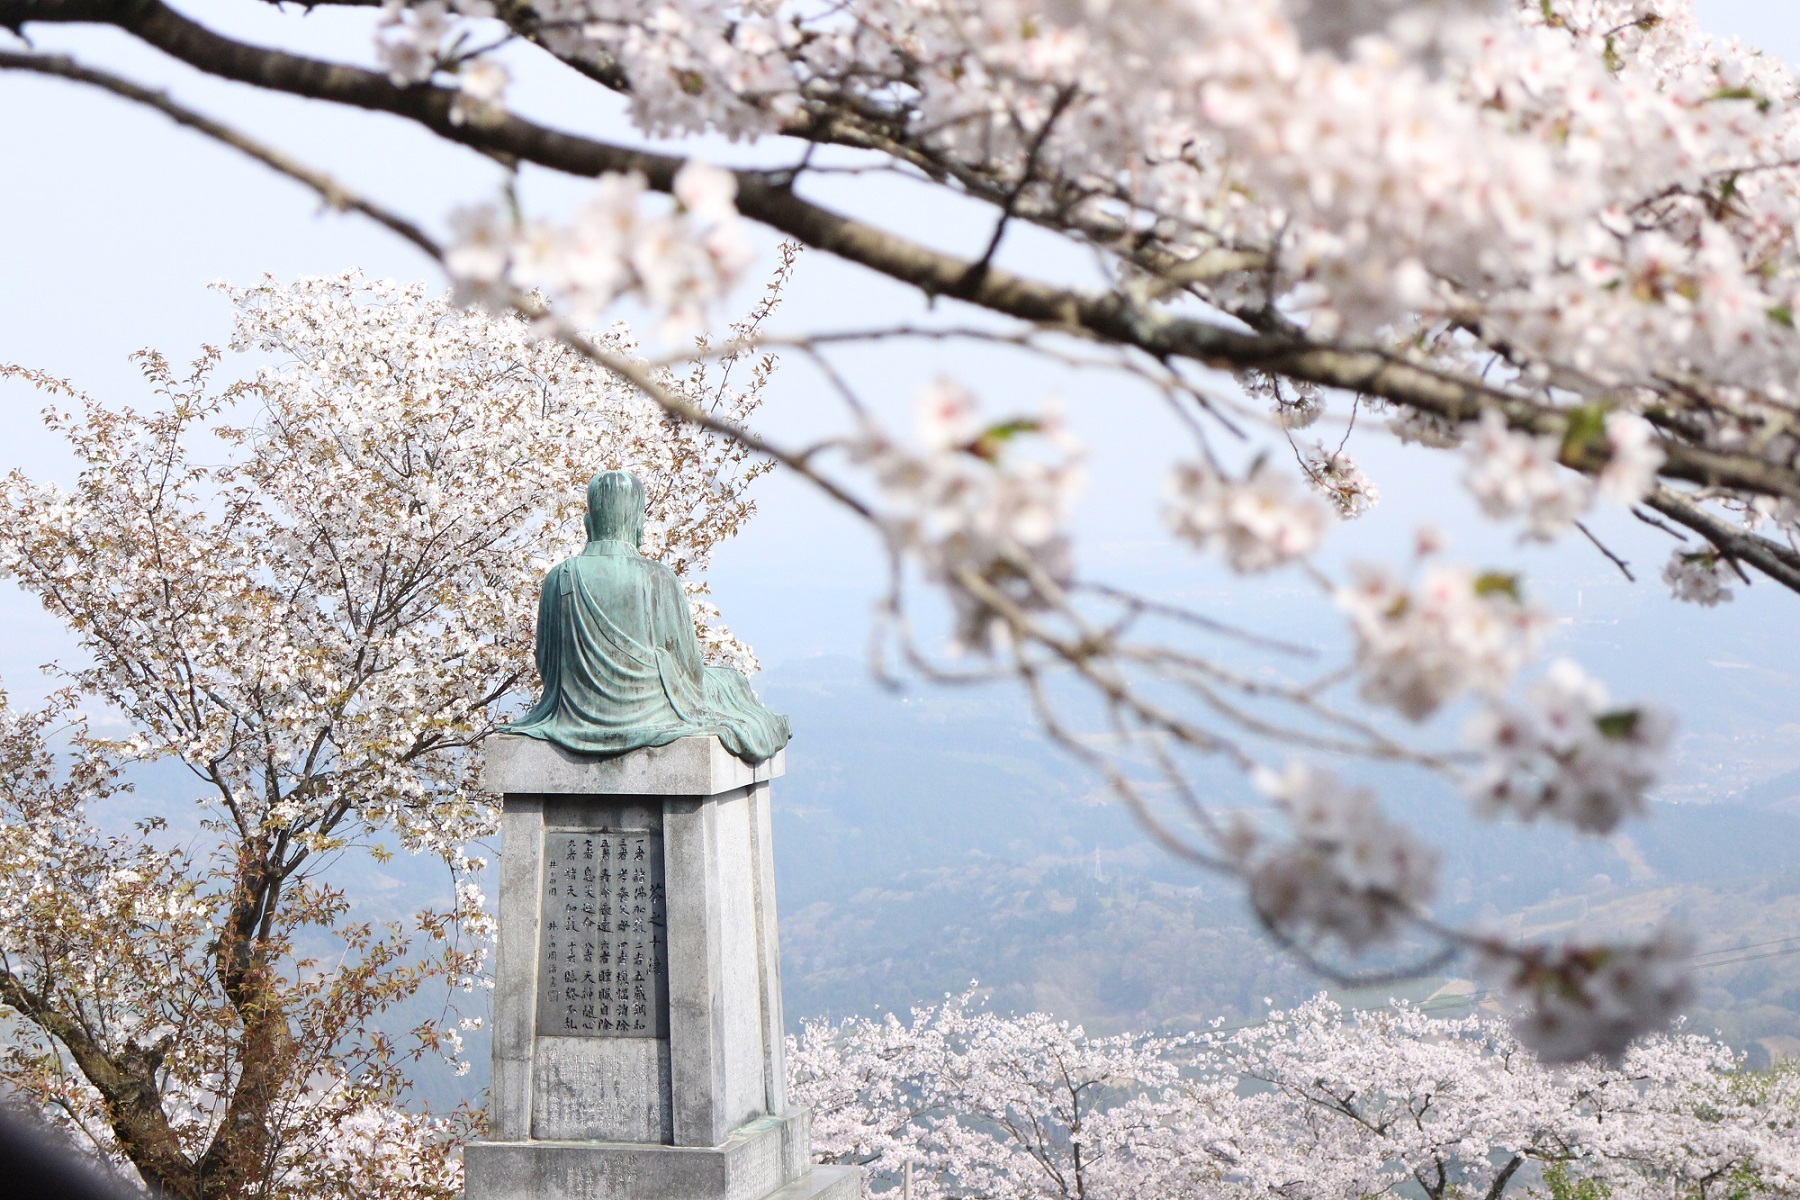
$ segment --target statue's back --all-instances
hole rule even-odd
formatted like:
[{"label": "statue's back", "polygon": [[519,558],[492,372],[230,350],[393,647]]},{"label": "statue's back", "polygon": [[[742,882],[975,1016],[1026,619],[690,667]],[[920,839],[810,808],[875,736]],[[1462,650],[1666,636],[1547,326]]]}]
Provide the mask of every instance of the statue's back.
[{"label": "statue's back", "polygon": [[607,471],[589,485],[589,541],[581,554],[557,564],[546,577],[540,595],[536,658],[544,690],[537,704],[506,732],[541,738],[578,752],[613,753],[696,735],[716,735],[734,755],[759,762],[785,746],[790,733],[786,719],[766,709],[735,671],[704,667],[686,595],[672,570],[638,552],[644,512],[643,486],[628,474]]}]

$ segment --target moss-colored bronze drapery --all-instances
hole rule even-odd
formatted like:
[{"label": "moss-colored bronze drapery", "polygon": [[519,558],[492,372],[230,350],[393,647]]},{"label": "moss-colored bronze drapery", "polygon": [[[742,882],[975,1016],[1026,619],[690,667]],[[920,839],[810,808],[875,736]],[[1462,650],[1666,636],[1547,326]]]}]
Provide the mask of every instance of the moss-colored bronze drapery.
[{"label": "moss-colored bronze drapery", "polygon": [[763,761],[781,749],[791,737],[788,719],[763,706],[737,671],[703,665],[687,600],[672,570],[639,554],[646,498],[641,482],[625,472],[605,472],[588,485],[587,547],[551,570],[541,588],[535,654],[544,690],[535,707],[502,732],[540,738],[575,752],[609,754],[665,744],[686,736],[715,734],[730,752],[749,762]]}]

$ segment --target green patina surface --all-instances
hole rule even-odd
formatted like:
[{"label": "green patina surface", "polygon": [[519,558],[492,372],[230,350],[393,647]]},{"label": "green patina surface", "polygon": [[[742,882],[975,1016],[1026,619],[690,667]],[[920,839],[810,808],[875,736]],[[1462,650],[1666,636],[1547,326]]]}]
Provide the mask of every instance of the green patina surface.
[{"label": "green patina surface", "polygon": [[646,505],[645,489],[633,474],[615,471],[598,474],[588,487],[587,544],[580,554],[557,565],[547,575],[541,589],[536,638],[536,660],[545,690],[535,707],[503,732],[539,738],[579,753],[615,754],[698,735],[716,735],[730,752],[749,762],[762,762],[790,740],[789,719],[764,707],[738,672],[703,664],[687,600],[673,571],[639,553]]}]

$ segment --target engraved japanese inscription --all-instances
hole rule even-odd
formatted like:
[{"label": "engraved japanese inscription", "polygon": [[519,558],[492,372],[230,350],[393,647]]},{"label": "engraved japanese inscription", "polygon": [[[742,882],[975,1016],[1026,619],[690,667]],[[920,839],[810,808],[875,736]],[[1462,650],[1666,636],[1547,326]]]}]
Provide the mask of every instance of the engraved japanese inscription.
[{"label": "engraved japanese inscription", "polygon": [[666,902],[661,834],[649,832],[607,832],[551,829],[545,832],[542,940],[537,1029],[539,1036],[597,1036],[663,1038],[667,1036]]}]

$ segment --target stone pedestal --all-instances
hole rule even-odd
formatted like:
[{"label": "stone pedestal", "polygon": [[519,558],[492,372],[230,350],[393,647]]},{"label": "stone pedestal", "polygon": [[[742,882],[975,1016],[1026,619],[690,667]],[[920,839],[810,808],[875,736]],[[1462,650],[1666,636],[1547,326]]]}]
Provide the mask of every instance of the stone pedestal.
[{"label": "stone pedestal", "polygon": [[504,796],[490,1108],[490,1137],[465,1149],[465,1196],[482,1200],[855,1200],[859,1171],[810,1165],[810,1114],[787,1106],[768,782],[784,771],[784,755],[752,767],[726,752],[715,737],[696,737],[607,759],[577,755],[536,739],[501,735],[488,741],[486,786]]}]

